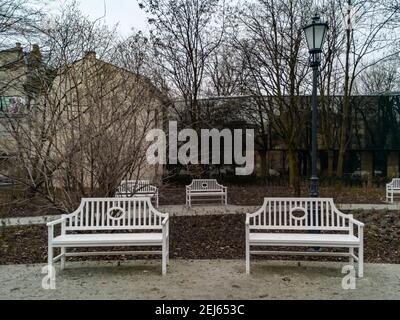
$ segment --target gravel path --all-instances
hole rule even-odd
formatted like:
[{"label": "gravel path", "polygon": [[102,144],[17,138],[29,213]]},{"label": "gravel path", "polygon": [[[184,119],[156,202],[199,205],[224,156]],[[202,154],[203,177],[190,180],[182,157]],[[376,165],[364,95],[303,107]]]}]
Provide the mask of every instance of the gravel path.
[{"label": "gravel path", "polygon": [[188,300],[195,299],[351,299],[400,299],[400,265],[366,264],[365,279],[357,280],[357,290],[343,290],[341,286],[342,280],[341,269],[344,263],[329,263],[309,262],[299,265],[294,262],[254,262],[251,276],[244,275],[244,261],[234,260],[197,260],[193,261],[172,260],[168,275],[163,278],[160,274],[160,261],[146,261],[126,262],[119,266],[117,262],[100,262],[70,263],[67,270],[57,274],[56,290],[46,291],[41,288],[42,277],[41,270],[43,265],[0,266],[0,299],[168,299]]}]

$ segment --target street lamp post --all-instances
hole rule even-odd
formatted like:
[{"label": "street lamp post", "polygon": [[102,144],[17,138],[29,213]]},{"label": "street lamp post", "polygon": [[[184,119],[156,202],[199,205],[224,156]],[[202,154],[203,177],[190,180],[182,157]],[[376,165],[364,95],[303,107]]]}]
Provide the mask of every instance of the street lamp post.
[{"label": "street lamp post", "polygon": [[323,44],[326,36],[327,31],[329,28],[327,23],[321,21],[320,17],[317,15],[312,18],[312,22],[303,29],[305,33],[310,55],[310,65],[313,71],[313,82],[312,105],[312,172],[310,192],[310,196],[315,198],[319,197],[319,193],[318,186],[319,182],[317,168],[318,146],[318,85],[319,69],[321,61],[321,56]]}]

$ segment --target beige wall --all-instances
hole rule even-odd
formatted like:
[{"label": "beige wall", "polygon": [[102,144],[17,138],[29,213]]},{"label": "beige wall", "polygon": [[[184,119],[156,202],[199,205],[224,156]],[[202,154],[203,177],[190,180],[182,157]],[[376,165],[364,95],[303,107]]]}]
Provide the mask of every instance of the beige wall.
[{"label": "beige wall", "polygon": [[0,96],[25,96],[24,85],[26,83],[27,75],[28,70],[24,60],[22,48],[16,48],[0,52]]},{"label": "beige wall", "polygon": [[[149,166],[144,156],[147,150],[146,142],[141,144],[142,148],[133,150],[131,141],[136,144],[146,131],[155,128],[161,128],[162,115],[155,116],[162,111],[162,101],[158,99],[154,88],[147,80],[96,59],[93,55],[90,55],[56,77],[53,83],[53,90],[52,95],[56,100],[62,96],[62,104],[67,105],[64,119],[65,127],[59,131],[59,144],[61,149],[66,148],[73,138],[69,122],[77,113],[87,109],[87,113],[81,120],[86,127],[96,129],[96,123],[101,127],[101,122],[112,120],[116,113],[127,113],[127,117],[135,116],[135,122],[130,130],[124,129],[123,134],[127,135],[127,139],[120,139],[115,143],[119,143],[126,153],[138,152],[138,158],[143,160],[139,170],[135,170],[135,175],[139,175],[140,179],[150,180],[155,183],[162,182],[163,166]],[[109,127],[110,133],[115,134],[122,129],[116,124]]]}]

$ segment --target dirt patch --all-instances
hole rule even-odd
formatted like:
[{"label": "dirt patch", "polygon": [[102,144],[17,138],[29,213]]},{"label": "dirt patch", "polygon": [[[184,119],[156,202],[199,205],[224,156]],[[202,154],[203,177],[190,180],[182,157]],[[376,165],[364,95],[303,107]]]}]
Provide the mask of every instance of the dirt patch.
[{"label": "dirt patch", "polygon": [[[245,231],[244,227],[245,215],[222,215],[214,216],[171,217],[171,234],[170,247],[172,259],[244,259],[245,253]],[[366,224],[365,237],[365,257],[367,263],[389,263],[400,264],[400,214],[395,212],[385,213],[356,213],[355,217]],[[29,227],[12,227],[0,229],[0,264],[22,264],[45,263],[47,258],[47,228],[43,226],[31,226]],[[319,260],[340,261],[340,259],[324,259],[311,257],[307,260]],[[125,260],[130,260],[132,257],[109,257],[110,259]],[[270,257],[269,260],[279,260],[283,257]]]}]

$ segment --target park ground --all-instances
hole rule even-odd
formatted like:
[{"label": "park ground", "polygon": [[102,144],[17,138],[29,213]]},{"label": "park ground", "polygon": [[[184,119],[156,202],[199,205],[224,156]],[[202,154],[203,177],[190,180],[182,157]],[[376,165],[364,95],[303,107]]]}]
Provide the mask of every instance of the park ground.
[{"label": "park ground", "polygon": [[97,300],[130,299],[194,300],[192,299],[209,300],[263,299],[268,300],[282,299],[331,300],[340,299],[347,300],[370,299],[400,299],[400,265],[367,264],[365,278],[357,280],[355,290],[344,290],[342,286],[343,274],[341,274],[343,263],[304,262],[300,264],[293,262],[254,262],[251,276],[247,276],[244,271],[244,261],[238,260],[172,260],[168,275],[162,278],[160,261],[141,261],[120,263],[114,262],[90,262],[70,264],[68,269],[56,275],[56,290],[42,290],[42,265],[0,266],[0,299],[93,299]]},{"label": "park ground", "polygon": [[[141,257],[142,261],[131,261],[132,257],[106,257],[107,262],[73,260],[68,262],[70,268],[57,276],[57,290],[51,293],[41,290],[41,269],[47,261],[47,229],[44,224],[0,227],[0,299],[66,299],[70,298],[95,299],[290,299],[400,299],[400,215],[398,211],[351,211],[355,218],[365,223],[365,246],[366,278],[357,282],[357,290],[346,291],[341,288],[342,275],[341,268],[348,263],[344,258],[306,258],[299,268],[298,258],[276,257],[255,257],[252,276],[248,277],[244,274],[245,240],[245,213],[260,207],[264,197],[277,197],[292,196],[286,188],[230,187],[228,207],[198,207],[188,211],[183,210],[184,191],[177,187],[170,187],[161,194],[161,211],[170,212],[171,204],[181,204],[183,214],[172,215],[170,223],[171,229],[171,267],[166,278],[162,279],[158,257]],[[336,193],[332,188],[322,188],[322,196],[332,196],[337,204],[383,204],[385,200],[384,189],[349,188]],[[25,210],[9,211],[1,210],[0,218],[21,218],[57,214],[49,211],[32,211],[28,206]],[[284,259],[289,261],[284,263],[278,262]]]}]

